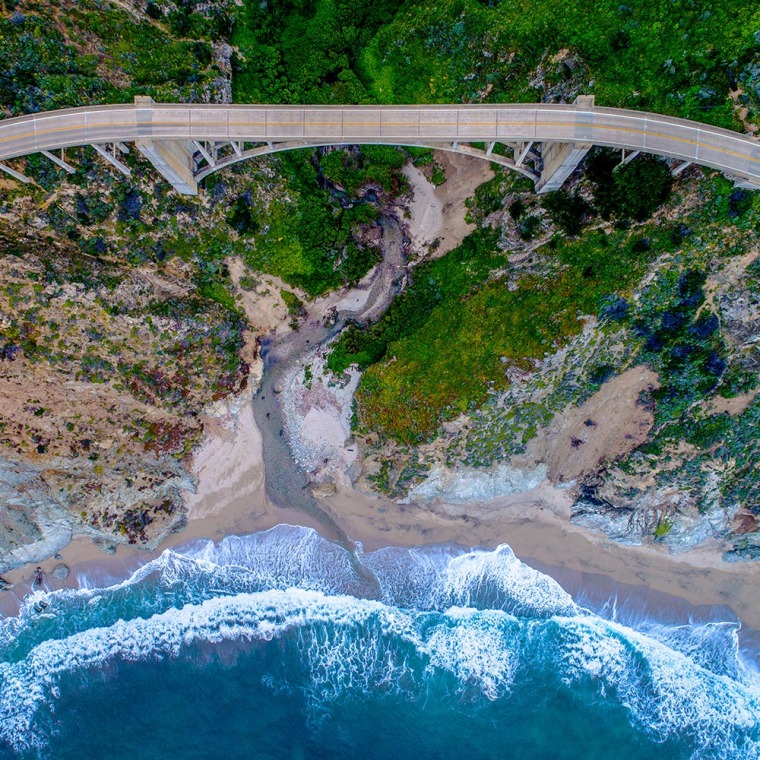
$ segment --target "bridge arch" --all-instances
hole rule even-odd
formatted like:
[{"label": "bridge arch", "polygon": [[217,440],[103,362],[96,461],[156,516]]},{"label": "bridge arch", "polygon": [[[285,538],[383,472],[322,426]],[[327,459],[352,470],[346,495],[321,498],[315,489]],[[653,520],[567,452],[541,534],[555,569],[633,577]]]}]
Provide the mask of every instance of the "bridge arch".
[{"label": "bridge arch", "polygon": [[[256,158],[292,150],[326,147],[341,147],[350,144],[342,142],[320,142],[290,142],[259,146],[238,153],[234,152],[214,161],[213,165],[206,163],[194,172],[194,177],[198,183],[215,172],[245,160]],[[499,154],[467,145],[460,145],[454,146],[450,143],[395,142],[365,141],[357,144],[366,145],[383,145],[391,147],[412,147],[448,151],[470,156],[506,167],[536,182],[539,178],[539,173],[528,166],[515,164],[515,160]]]}]

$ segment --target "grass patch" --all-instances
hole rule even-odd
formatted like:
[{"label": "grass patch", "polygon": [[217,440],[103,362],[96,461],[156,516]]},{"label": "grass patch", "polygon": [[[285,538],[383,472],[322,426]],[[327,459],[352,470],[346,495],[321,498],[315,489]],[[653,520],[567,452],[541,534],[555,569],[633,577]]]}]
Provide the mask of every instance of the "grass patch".
[{"label": "grass patch", "polygon": [[507,257],[495,250],[495,234],[490,231],[481,231],[469,236],[459,248],[442,258],[420,264],[413,272],[414,284],[402,296],[395,300],[386,313],[374,324],[366,328],[357,325],[349,327],[341,336],[328,359],[328,366],[334,373],[340,373],[353,363],[364,369],[384,358],[390,344],[412,334],[424,325],[435,307],[452,303],[468,294],[472,289],[486,281],[491,271],[505,263]]},{"label": "grass patch", "polygon": [[[645,272],[656,253],[670,244],[666,233],[642,250],[639,234],[597,232],[577,241],[565,241],[539,251],[550,273],[525,275],[513,284],[506,277],[488,281],[488,272],[500,259],[492,235],[482,231],[469,236],[461,248],[436,261],[418,267],[412,286],[378,323],[367,329],[352,328],[340,339],[328,363],[337,372],[352,361],[366,368],[357,396],[360,425],[407,444],[421,443],[435,434],[441,422],[482,405],[491,391],[507,388],[506,370],[511,366],[530,371],[534,362],[557,350],[583,329],[583,315],[599,315],[614,295],[624,296]],[[470,276],[461,276],[445,297],[439,292],[444,272],[468,272],[468,260],[479,263]]]}]

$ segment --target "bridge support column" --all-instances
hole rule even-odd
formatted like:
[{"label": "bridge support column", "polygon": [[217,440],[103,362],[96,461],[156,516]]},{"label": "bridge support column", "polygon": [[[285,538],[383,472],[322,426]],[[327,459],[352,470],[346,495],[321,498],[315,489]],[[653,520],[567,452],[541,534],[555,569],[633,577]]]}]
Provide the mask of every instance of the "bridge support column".
[{"label": "bridge support column", "polygon": [[514,154],[514,159],[516,166],[521,166],[528,156],[534,145],[533,141],[529,141],[524,143],[517,143],[513,146]]},{"label": "bridge support column", "polygon": [[680,174],[692,165],[692,161],[686,161],[681,163],[677,166],[671,170],[671,175],[675,177],[679,176]]},{"label": "bridge support column", "polygon": [[[592,114],[580,113],[576,119],[575,136],[578,141],[561,143],[551,142],[543,143],[541,147],[543,166],[539,180],[536,184],[536,192],[540,194],[558,190],[577,167],[588,151],[593,147],[592,143],[585,141],[591,138]],[[575,107],[579,109],[594,109],[594,95],[590,96],[578,96],[574,102]]]},{"label": "bridge support column", "polygon": [[0,170],[6,173],[13,178],[23,183],[28,184],[32,182],[32,180],[19,172],[4,164],[0,163]]},{"label": "bridge support column", "polygon": [[131,177],[131,170],[117,158],[116,152],[118,148],[118,144],[113,144],[111,152],[107,151],[107,146],[92,143],[91,147],[104,158],[113,166],[125,176]]},{"label": "bridge support column", "polygon": [[622,155],[621,166],[629,163],[640,154],[641,151],[637,150],[633,150],[626,155],[626,149],[622,149]]},{"label": "bridge support column", "polygon": [[[740,189],[756,190],[760,190],[760,182],[756,183],[750,180],[741,178],[734,178],[734,187]],[[730,176],[727,178],[732,179]]]},{"label": "bridge support column", "polygon": [[[194,167],[193,158],[194,148],[178,140],[142,140],[138,139],[135,144],[139,152],[152,163],[155,168],[178,192],[188,195],[198,195],[197,183],[194,177]],[[152,117],[152,111],[149,110],[155,102],[148,96],[135,96],[138,125],[142,117],[140,110],[143,106],[145,118],[148,122]]]},{"label": "bridge support column", "polygon": [[593,145],[587,143],[544,143],[541,148],[543,167],[539,180],[536,184],[536,192],[540,194],[555,191],[561,188],[564,183],[576,168]]},{"label": "bridge support column", "polygon": [[157,171],[180,193],[188,195],[198,195],[197,183],[193,175],[193,156],[191,150],[186,147],[183,142],[163,140],[155,141],[145,141],[141,140],[136,142],[136,146],[140,153],[151,162]]},{"label": "bridge support column", "polygon": [[69,164],[64,160],[64,154],[62,149],[61,152],[61,157],[56,156],[50,152],[42,149],[41,153],[47,158],[55,164],[66,171],[67,173],[72,174],[76,172],[75,168]]}]

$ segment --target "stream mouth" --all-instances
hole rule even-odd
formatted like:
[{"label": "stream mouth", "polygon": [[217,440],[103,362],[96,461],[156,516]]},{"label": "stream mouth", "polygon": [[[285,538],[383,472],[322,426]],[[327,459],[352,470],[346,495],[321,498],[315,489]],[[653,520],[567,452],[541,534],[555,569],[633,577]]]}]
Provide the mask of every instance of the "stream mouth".
[{"label": "stream mouth", "polygon": [[399,291],[398,276],[403,262],[401,253],[403,238],[399,221],[392,216],[381,216],[383,259],[378,266],[370,286],[370,295],[360,312],[340,311],[334,321],[307,317],[298,329],[279,339],[269,337],[261,340],[260,351],[265,366],[260,386],[252,401],[255,421],[262,435],[266,495],[269,501],[277,507],[299,509],[319,522],[327,538],[347,547],[353,547],[352,542],[332,517],[320,505],[311,492],[309,477],[295,461],[285,422],[284,412],[280,399],[288,375],[296,365],[308,362],[321,347],[341,331],[349,320],[376,319]]}]

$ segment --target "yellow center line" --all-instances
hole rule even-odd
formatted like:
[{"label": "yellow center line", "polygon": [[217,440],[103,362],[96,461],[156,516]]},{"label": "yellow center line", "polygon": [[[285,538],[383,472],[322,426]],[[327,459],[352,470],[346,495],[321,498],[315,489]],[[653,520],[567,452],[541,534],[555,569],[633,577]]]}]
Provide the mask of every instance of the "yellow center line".
[{"label": "yellow center line", "polygon": [[[149,121],[142,124],[136,123],[127,125],[131,130],[146,127],[152,132],[157,128],[168,127],[191,131],[204,127],[216,127],[226,132],[225,139],[235,139],[235,135],[229,135],[229,128],[242,127],[249,129],[263,128],[262,141],[279,135],[266,134],[268,127],[299,126],[304,128],[325,127],[341,127],[341,137],[347,126],[381,131],[385,127],[407,127],[416,129],[417,134],[401,135],[372,135],[378,138],[393,137],[400,139],[420,138],[425,139],[472,139],[477,136],[487,140],[522,139],[519,135],[510,136],[494,134],[471,136],[460,133],[451,135],[419,134],[420,130],[456,127],[457,121],[434,122],[424,123],[418,117],[423,114],[437,112],[417,110],[418,118],[416,122],[402,121],[342,121],[291,120],[207,121]],[[605,130],[642,135],[695,146],[726,155],[746,159],[754,163],[759,161],[746,152],[710,145],[701,141],[646,129],[603,124],[585,124],[574,122],[540,122],[537,117],[528,121],[516,121],[500,122],[496,119],[460,122],[459,127],[490,127],[496,131],[518,127],[540,127],[576,129]],[[40,136],[74,131],[114,129],[124,125],[107,123],[88,125],[59,126],[0,138],[0,143],[16,141],[20,142]],[[673,125],[677,128],[698,130],[714,135],[707,126],[691,126]],[[165,135],[147,134],[125,139],[167,139]],[[593,136],[581,138],[573,135],[573,142],[594,142]],[[747,149],[757,146],[754,142],[746,140]],[[62,117],[58,116],[38,116],[39,120]],[[744,141],[740,135],[723,138]],[[303,134],[292,137],[319,138],[316,136]],[[650,146],[638,147],[644,151],[651,150]],[[557,138],[547,137],[541,139],[550,140]],[[0,132],[4,125],[0,120]],[[523,139],[531,139],[530,134]]]}]

